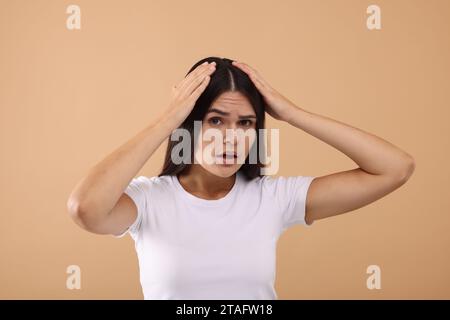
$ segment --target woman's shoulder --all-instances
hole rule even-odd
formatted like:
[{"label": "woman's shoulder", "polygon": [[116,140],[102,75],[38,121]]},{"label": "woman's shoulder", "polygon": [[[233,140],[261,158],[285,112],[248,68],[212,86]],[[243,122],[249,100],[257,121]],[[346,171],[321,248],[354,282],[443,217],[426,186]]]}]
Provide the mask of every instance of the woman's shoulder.
[{"label": "woman's shoulder", "polygon": [[248,181],[247,183],[255,185],[261,188],[272,192],[276,192],[282,189],[291,188],[302,185],[307,184],[313,177],[305,175],[291,176],[279,175],[281,176],[267,175],[262,175]]},{"label": "woman's shoulder", "polygon": [[167,175],[157,176],[153,176],[141,175],[132,179],[132,180],[129,185],[135,185],[140,187],[143,189],[150,191],[167,190],[173,183],[173,176]]}]

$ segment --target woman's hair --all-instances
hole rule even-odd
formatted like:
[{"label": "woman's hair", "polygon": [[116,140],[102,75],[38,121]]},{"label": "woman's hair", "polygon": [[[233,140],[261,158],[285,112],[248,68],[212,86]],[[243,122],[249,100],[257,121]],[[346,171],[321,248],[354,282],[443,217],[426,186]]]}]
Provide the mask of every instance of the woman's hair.
[{"label": "woman's hair", "polygon": [[[256,148],[257,159],[256,163],[249,163],[249,155],[238,171],[241,171],[248,180],[261,176],[261,168],[265,166],[263,163],[265,159],[265,150],[264,139],[260,140],[259,129],[264,129],[265,123],[265,104],[262,96],[247,74],[232,64],[232,60],[225,58],[213,57],[209,57],[199,61],[193,65],[186,75],[193,71],[196,67],[206,61],[210,62],[216,62],[216,69],[212,74],[209,84],[197,100],[191,112],[179,127],[185,129],[189,132],[191,140],[191,150],[190,159],[194,159],[194,147],[197,139],[194,135],[194,121],[202,121],[211,105],[222,93],[232,91],[238,91],[248,99],[254,110],[256,115],[256,138],[251,150]],[[176,175],[184,170],[189,164],[184,161],[180,164],[173,163],[171,156],[172,150],[179,142],[173,141],[169,138],[163,167],[159,176],[166,175]],[[178,155],[184,159],[187,155],[183,155],[182,149]]]}]

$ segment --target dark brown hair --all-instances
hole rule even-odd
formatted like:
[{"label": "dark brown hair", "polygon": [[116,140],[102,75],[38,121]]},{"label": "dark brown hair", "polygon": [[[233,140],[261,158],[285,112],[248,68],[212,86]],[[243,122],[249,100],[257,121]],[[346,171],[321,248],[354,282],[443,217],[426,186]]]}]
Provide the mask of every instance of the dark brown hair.
[{"label": "dark brown hair", "polygon": [[[209,84],[197,100],[191,112],[179,128],[187,129],[192,137],[194,136],[194,121],[202,121],[211,105],[222,93],[230,91],[237,91],[241,93],[248,99],[254,110],[256,115],[256,138],[251,149],[256,148],[253,152],[257,151],[257,159],[256,163],[249,163],[249,156],[239,169],[248,180],[261,176],[261,168],[265,166],[261,161],[265,155],[265,150],[264,139],[260,140],[259,129],[264,129],[265,123],[265,106],[263,98],[261,94],[247,74],[232,64],[232,60],[225,58],[213,57],[209,57],[199,61],[193,65],[186,75],[193,71],[196,67],[206,61],[211,62],[216,62],[216,69],[212,74]],[[171,141],[169,136],[164,164],[161,173],[157,176],[168,175],[176,175],[184,170],[189,163],[174,164],[171,158],[172,149],[180,142],[176,141]],[[191,150],[190,159],[193,159],[194,147],[195,143],[191,143]],[[198,141],[195,136],[193,141]],[[185,157],[181,152],[180,156]]]}]

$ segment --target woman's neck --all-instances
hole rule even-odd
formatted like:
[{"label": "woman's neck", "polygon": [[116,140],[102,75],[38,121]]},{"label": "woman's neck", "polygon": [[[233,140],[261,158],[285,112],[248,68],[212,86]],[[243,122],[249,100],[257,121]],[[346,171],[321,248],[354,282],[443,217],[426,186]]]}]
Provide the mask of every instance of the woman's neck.
[{"label": "woman's neck", "polygon": [[178,180],[185,190],[195,195],[212,200],[221,198],[229,192],[233,187],[236,178],[236,174],[225,178],[217,176],[205,170],[199,165],[194,164],[189,166],[183,173],[178,176]]}]

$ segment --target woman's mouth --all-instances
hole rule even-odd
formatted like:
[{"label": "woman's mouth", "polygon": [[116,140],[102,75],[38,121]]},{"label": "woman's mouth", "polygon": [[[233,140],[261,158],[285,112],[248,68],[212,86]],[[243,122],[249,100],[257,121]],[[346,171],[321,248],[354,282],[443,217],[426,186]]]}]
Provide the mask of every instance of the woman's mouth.
[{"label": "woman's mouth", "polygon": [[223,160],[221,161],[219,160],[217,164],[227,166],[232,165],[236,162],[233,160],[237,158],[237,154],[234,152],[224,152],[224,153],[216,155],[216,158],[221,159]]}]

